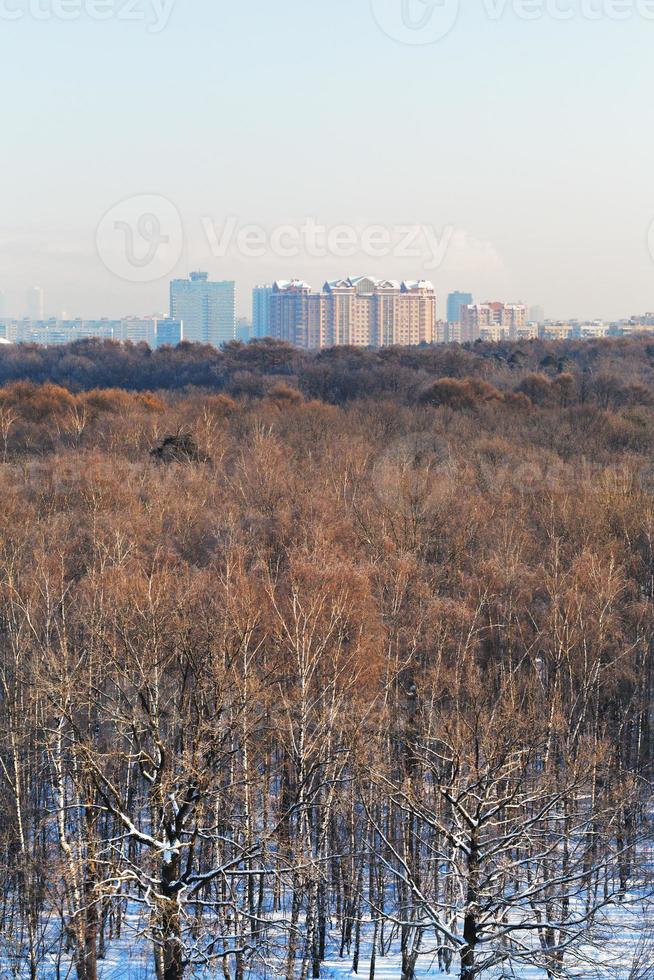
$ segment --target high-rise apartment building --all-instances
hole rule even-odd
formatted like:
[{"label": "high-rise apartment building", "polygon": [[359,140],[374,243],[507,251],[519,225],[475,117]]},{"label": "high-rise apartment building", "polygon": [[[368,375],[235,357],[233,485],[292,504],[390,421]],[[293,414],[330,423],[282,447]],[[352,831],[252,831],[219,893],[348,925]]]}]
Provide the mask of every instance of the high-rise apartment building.
[{"label": "high-rise apartment building", "polygon": [[473,304],[473,296],[469,293],[455,291],[449,294],[447,302],[447,321],[451,324],[460,323],[462,315],[462,308]]},{"label": "high-rise apartment building", "polygon": [[184,328],[183,323],[180,319],[165,318],[157,319],[156,328],[156,347],[169,346],[177,346],[184,338]]},{"label": "high-rise apartment building", "polygon": [[31,319],[40,321],[44,319],[44,296],[43,291],[40,286],[35,286],[28,289],[26,293],[26,310],[27,316]]},{"label": "high-rise apartment building", "polygon": [[156,339],[157,320],[153,317],[126,317],[121,320],[119,333],[114,338],[123,341],[130,341],[133,343],[146,343],[151,347],[155,347]]},{"label": "high-rise apartment building", "polygon": [[170,318],[184,321],[184,339],[193,342],[208,343],[218,347],[235,339],[236,333],[235,294],[235,284],[231,281],[219,282],[209,281],[207,272],[192,272],[188,280],[173,280],[170,286]]},{"label": "high-rise apartment building", "polygon": [[446,344],[452,341],[451,332],[454,325],[450,325],[447,320],[439,320],[436,321],[434,342],[437,344]]},{"label": "high-rise apartment building", "polygon": [[263,285],[254,287],[252,297],[252,325],[251,336],[254,338],[261,338],[271,336],[271,301],[273,290],[272,285]]},{"label": "high-rise apartment building", "polygon": [[309,349],[347,345],[361,347],[405,346],[436,342],[436,295],[431,283],[424,280],[399,282],[362,276],[326,282],[321,293],[314,293],[306,282],[299,280],[275,282],[271,299],[271,332],[273,337]]},{"label": "high-rise apartment building", "polygon": [[463,307],[461,313],[460,335],[457,339],[461,342],[472,342],[478,339],[493,341],[499,341],[505,339],[514,339],[519,328],[523,328],[527,322],[527,307],[523,304],[507,304],[499,302],[491,302],[482,304],[470,304]]},{"label": "high-rise apartment building", "polygon": [[316,349],[326,345],[323,342],[323,307],[321,294],[313,293],[310,285],[302,280],[279,280],[273,285],[270,303],[270,336],[288,343],[309,349]]},{"label": "high-rise apartment building", "polygon": [[250,319],[246,317],[238,317],[236,320],[236,341],[247,344],[252,338],[252,323]]}]

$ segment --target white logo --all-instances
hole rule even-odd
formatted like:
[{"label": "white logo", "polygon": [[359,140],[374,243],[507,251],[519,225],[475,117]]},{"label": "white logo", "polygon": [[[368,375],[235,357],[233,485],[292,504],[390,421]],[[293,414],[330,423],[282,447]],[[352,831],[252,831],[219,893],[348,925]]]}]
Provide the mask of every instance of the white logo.
[{"label": "white logo", "polygon": [[371,0],[373,16],[380,27],[388,37],[401,43],[413,45],[424,45],[434,43],[446,37],[454,27],[458,17],[460,0]]},{"label": "white logo", "polygon": [[175,206],[165,198],[155,195],[140,195],[125,200],[113,206],[101,220],[96,233],[96,245],[98,254],[107,269],[123,280],[138,283],[154,282],[169,275],[177,264],[182,254],[184,237],[181,218]]},{"label": "white logo", "polygon": [[148,32],[158,34],[167,27],[175,0],[0,0],[0,20],[15,22],[30,19],[42,22],[56,20],[67,22],[77,21],[85,17],[93,21],[102,22],[113,19],[125,22],[139,22],[147,25]]},{"label": "white logo", "polygon": [[351,225],[326,226],[313,217],[308,217],[302,225],[280,225],[271,230],[255,224],[241,224],[236,216],[229,216],[222,227],[218,227],[209,216],[202,219],[205,235],[214,259],[224,259],[229,253],[248,259],[259,259],[270,253],[284,259],[296,258],[300,255],[323,259],[328,258],[347,259],[361,254],[376,260],[390,255],[398,259],[421,260],[424,270],[435,270],[443,264],[455,230],[448,225],[440,232],[430,225],[397,225],[393,226],[373,225],[358,227]]}]

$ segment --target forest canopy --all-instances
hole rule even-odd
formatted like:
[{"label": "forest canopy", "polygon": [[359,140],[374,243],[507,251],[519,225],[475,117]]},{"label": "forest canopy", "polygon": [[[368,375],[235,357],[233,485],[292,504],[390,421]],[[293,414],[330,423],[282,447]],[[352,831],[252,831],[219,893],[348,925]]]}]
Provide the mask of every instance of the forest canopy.
[{"label": "forest canopy", "polygon": [[69,345],[46,347],[28,344],[0,346],[0,385],[18,381],[61,385],[74,392],[100,388],[121,388],[133,391],[160,390],[180,391],[195,386],[236,396],[262,397],[279,379],[289,382],[305,396],[336,404],[373,397],[390,397],[408,405],[422,398],[432,381],[443,379],[491,384],[503,391],[521,390],[537,404],[561,397],[598,403],[602,408],[651,402],[654,385],[654,342],[646,336],[631,338],[562,342],[482,343],[464,346],[444,345],[403,348],[366,349],[342,347],[309,353],[274,340],[231,343],[220,349],[211,346],[187,343],[153,350],[148,345],[86,339]]},{"label": "forest canopy", "polygon": [[162,349],[88,341],[62,349],[19,346],[0,350],[0,976],[98,978],[105,964],[165,980],[189,977],[321,977],[339,963],[370,980],[381,970],[411,980],[432,963],[461,977],[645,977],[652,962],[652,768],[654,748],[654,344],[635,340],[304,353],[275,343]]}]

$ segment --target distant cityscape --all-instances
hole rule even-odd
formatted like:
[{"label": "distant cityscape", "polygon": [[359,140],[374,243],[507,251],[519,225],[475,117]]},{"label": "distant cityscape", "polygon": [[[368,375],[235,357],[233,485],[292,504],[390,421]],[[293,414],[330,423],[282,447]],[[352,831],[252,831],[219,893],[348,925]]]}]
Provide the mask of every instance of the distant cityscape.
[{"label": "distant cityscape", "polygon": [[153,348],[176,345],[183,341],[221,346],[230,342],[272,338],[309,350],[338,346],[375,347],[454,343],[583,339],[654,332],[654,312],[615,321],[547,320],[543,308],[518,302],[488,301],[476,303],[471,292],[456,291],[447,295],[446,320],[437,317],[437,293],[429,280],[382,280],[367,275],[326,282],[318,292],[302,279],[280,280],[253,288],[251,318],[235,316],[235,281],[211,281],[207,272],[198,271],[170,283],[169,312],[143,316],[91,319],[45,316],[44,291],[36,285],[26,291],[24,314],[10,317],[5,308],[4,296],[0,291],[0,341],[4,343],[34,343],[51,346],[92,338],[146,344]]}]

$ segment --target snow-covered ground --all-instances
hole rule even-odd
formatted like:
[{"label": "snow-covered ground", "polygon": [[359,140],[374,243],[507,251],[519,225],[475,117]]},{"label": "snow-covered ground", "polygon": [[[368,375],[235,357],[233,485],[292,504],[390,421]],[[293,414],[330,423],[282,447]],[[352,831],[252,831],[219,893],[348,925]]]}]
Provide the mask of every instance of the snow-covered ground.
[{"label": "snow-covered ground", "polygon": [[[654,921],[644,902],[636,902],[609,909],[603,922],[597,928],[593,943],[583,950],[583,961],[575,962],[571,957],[566,960],[567,976],[593,980],[654,980],[654,944],[647,946],[642,940],[654,934]],[[137,918],[132,918],[120,942],[111,945],[106,958],[99,963],[99,980],[150,980],[155,977],[150,946],[143,940]],[[323,965],[321,976],[327,980],[369,980],[372,927],[368,922],[363,931],[359,969],[356,975],[352,969],[352,955],[339,958],[336,931],[331,935],[330,956]],[[436,943],[433,934],[425,938],[416,971],[418,980],[446,976],[439,968]],[[482,980],[547,980],[545,971],[528,966],[512,968],[495,968],[482,973]],[[375,980],[399,980],[401,973],[401,959],[397,940],[390,955],[376,955]],[[44,980],[56,980],[75,977],[74,967],[66,956],[58,957],[54,953],[41,965],[39,975]],[[27,977],[26,970],[11,966],[11,956],[5,944],[0,971],[1,980]],[[221,963],[214,963],[211,967],[197,968],[189,972],[189,979],[224,977]],[[272,964],[268,967],[261,965],[248,974],[251,980],[267,980],[279,975]],[[455,957],[450,974],[455,979],[458,975],[458,965]],[[640,949],[640,970],[634,971],[634,963]]]},{"label": "snow-covered ground", "polygon": [[[633,973],[634,962],[642,940],[651,932],[646,910],[641,906],[635,905],[630,908],[614,909],[602,929],[598,931],[596,943],[582,951],[584,962],[575,963],[570,957],[566,962],[570,977],[578,977],[587,980],[654,980],[654,943],[646,954],[649,960],[649,972],[643,972]],[[368,942],[363,947],[357,975],[351,970],[351,959],[332,958],[324,964],[324,977],[334,980],[368,980],[370,972],[370,947]],[[512,968],[496,968],[482,973],[482,980],[547,980],[546,972],[530,966],[519,966]],[[419,959],[416,972],[417,978],[430,978],[447,976],[439,968],[435,943],[424,942],[425,952]],[[401,976],[401,957],[397,951],[385,958],[376,957],[375,980],[398,980]],[[450,976],[458,977],[458,964],[453,960]]]},{"label": "snow-covered ground", "polygon": [[[585,948],[566,955],[564,978],[584,980],[654,980],[654,888],[651,875],[654,858],[649,849],[642,859],[643,877],[621,904],[608,904],[598,918]],[[155,976],[151,944],[147,938],[148,911],[141,903],[133,903],[123,921],[121,940],[107,941],[107,957],[98,963],[98,980],[152,980]],[[358,973],[352,970],[352,952],[339,956],[341,932],[335,919],[328,937],[328,956],[321,969],[322,980],[370,980],[370,963],[374,930],[371,918],[363,918]],[[70,957],[61,948],[59,920],[54,917],[42,925],[44,934],[50,937],[50,951],[39,965],[38,980],[75,980],[76,972]],[[397,928],[386,922],[380,932],[375,967],[375,980],[401,980],[400,941]],[[259,962],[247,972],[247,980],[272,980],[283,975],[285,929],[278,913],[271,917],[271,941],[277,940],[276,954],[265,962]],[[22,980],[30,975],[25,959],[16,955],[21,944],[18,938],[0,934],[0,980]],[[417,980],[432,980],[446,976],[439,968],[437,939],[433,929],[424,931],[416,973]],[[509,967],[495,967],[480,974],[480,980],[547,980],[546,972],[526,964]],[[217,960],[209,966],[189,969],[188,980],[225,979],[222,963]],[[456,980],[461,966],[454,956],[450,976]],[[537,940],[532,932],[526,940],[530,944]]]}]

